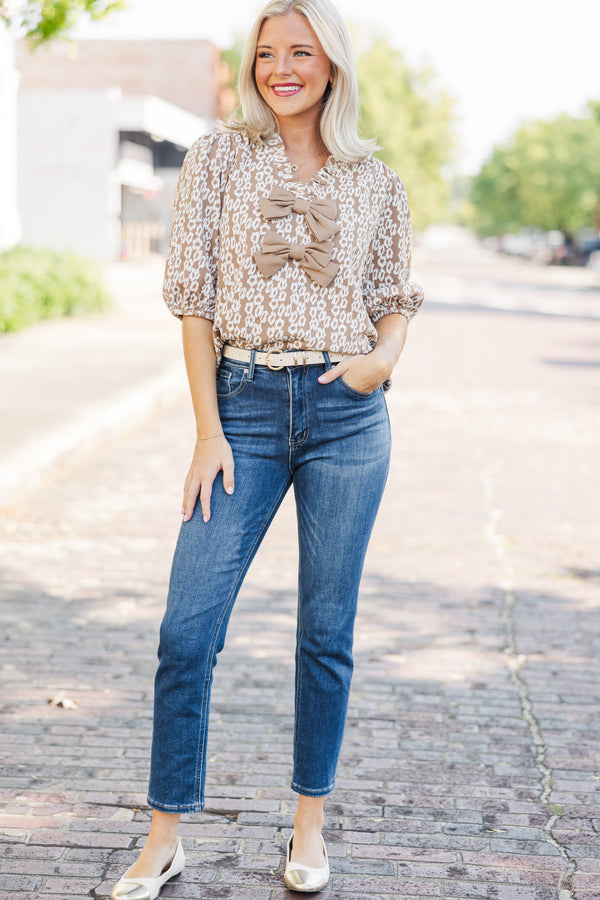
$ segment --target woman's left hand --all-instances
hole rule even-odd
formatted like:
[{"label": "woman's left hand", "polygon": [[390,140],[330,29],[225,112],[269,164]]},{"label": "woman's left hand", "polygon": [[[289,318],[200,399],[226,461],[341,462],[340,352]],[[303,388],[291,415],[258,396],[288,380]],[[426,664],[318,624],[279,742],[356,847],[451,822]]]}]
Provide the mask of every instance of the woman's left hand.
[{"label": "woman's left hand", "polygon": [[344,381],[350,388],[362,393],[370,393],[376,390],[390,375],[393,367],[383,354],[377,352],[377,348],[365,355],[350,356],[342,360],[320,376],[318,380],[323,384],[329,383],[342,376]]},{"label": "woman's left hand", "polygon": [[391,313],[380,318],[375,325],[378,337],[376,347],[369,354],[346,357],[320,376],[318,380],[324,385],[342,376],[349,387],[361,393],[372,393],[389,378],[405,344],[408,324],[407,318],[402,313]]}]

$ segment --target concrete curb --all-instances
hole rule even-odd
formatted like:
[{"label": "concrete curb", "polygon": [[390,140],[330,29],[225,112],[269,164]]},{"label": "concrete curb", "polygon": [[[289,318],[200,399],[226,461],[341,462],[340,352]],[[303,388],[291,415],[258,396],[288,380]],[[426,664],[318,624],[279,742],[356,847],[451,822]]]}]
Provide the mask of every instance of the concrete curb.
[{"label": "concrete curb", "polygon": [[170,366],[159,376],[94,405],[72,422],[28,443],[21,451],[6,460],[4,470],[0,474],[0,508],[16,503],[20,495],[35,489],[53,468],[89,451],[95,446],[114,438],[138,425],[158,409],[185,395],[187,387],[184,373],[180,363]]}]

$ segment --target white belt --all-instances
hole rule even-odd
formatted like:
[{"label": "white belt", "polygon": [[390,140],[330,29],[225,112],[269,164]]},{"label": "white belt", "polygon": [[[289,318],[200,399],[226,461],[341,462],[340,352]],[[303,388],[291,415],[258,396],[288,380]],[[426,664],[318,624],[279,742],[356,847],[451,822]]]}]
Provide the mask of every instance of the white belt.
[{"label": "white belt", "polygon": [[[283,351],[276,349],[271,349],[267,351],[254,351],[233,346],[225,343],[222,352],[223,357],[250,364],[252,353],[255,352],[255,365],[266,365],[269,369],[276,371],[288,366],[301,366],[321,364],[326,364],[325,354],[321,351],[301,350],[293,350]],[[332,363],[336,363],[347,357],[348,354],[327,352],[329,359]]]}]

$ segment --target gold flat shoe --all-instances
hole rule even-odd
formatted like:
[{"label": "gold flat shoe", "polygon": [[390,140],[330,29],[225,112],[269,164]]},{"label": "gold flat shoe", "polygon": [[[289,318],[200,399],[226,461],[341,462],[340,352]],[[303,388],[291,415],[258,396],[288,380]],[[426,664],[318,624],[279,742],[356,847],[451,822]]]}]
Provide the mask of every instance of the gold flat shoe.
[{"label": "gold flat shoe", "polygon": [[330,868],[325,843],[323,839],[323,851],[325,859],[325,865],[321,867],[310,867],[299,862],[291,862],[291,856],[294,833],[292,832],[287,844],[287,853],[284,880],[285,885],[291,890],[301,892],[314,892],[322,890],[327,884],[330,876]]},{"label": "gold flat shoe", "polygon": [[113,888],[110,894],[110,900],[156,900],[164,884],[182,871],[185,865],[185,855],[179,838],[174,857],[168,867],[156,878],[127,878],[127,872]]}]

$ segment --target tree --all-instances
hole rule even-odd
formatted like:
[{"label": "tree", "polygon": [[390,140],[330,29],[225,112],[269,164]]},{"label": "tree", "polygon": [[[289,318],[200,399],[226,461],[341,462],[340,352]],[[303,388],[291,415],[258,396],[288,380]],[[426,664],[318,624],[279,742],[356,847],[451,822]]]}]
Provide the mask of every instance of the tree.
[{"label": "tree", "polygon": [[564,114],[551,121],[536,120],[523,125],[504,146],[495,147],[490,158],[472,182],[470,223],[483,235],[517,231],[520,226],[531,225],[548,230],[564,230],[572,232],[585,227],[600,227],[600,103],[589,103],[589,115],[578,119]]},{"label": "tree", "polygon": [[26,38],[34,45],[43,43],[55,37],[68,33],[82,14],[89,15],[93,20],[97,20],[118,9],[122,9],[126,5],[124,0],[0,0],[0,15],[10,24],[23,31]]},{"label": "tree", "polygon": [[366,137],[374,137],[382,148],[377,155],[401,176],[406,185],[415,227],[419,229],[431,223],[447,218],[451,184],[444,175],[451,167],[455,144],[453,125],[453,100],[438,84],[435,72],[429,68],[414,69],[409,67],[402,53],[391,47],[387,41],[380,38],[359,58],[357,64],[361,103],[361,132]]},{"label": "tree", "polygon": [[221,50],[221,61],[225,67],[226,75],[224,79],[223,90],[227,108],[223,110],[224,118],[231,115],[235,118],[241,118],[241,108],[239,104],[239,98],[237,90],[237,80],[245,42],[245,36],[238,34],[235,38],[234,44],[229,48]]}]

